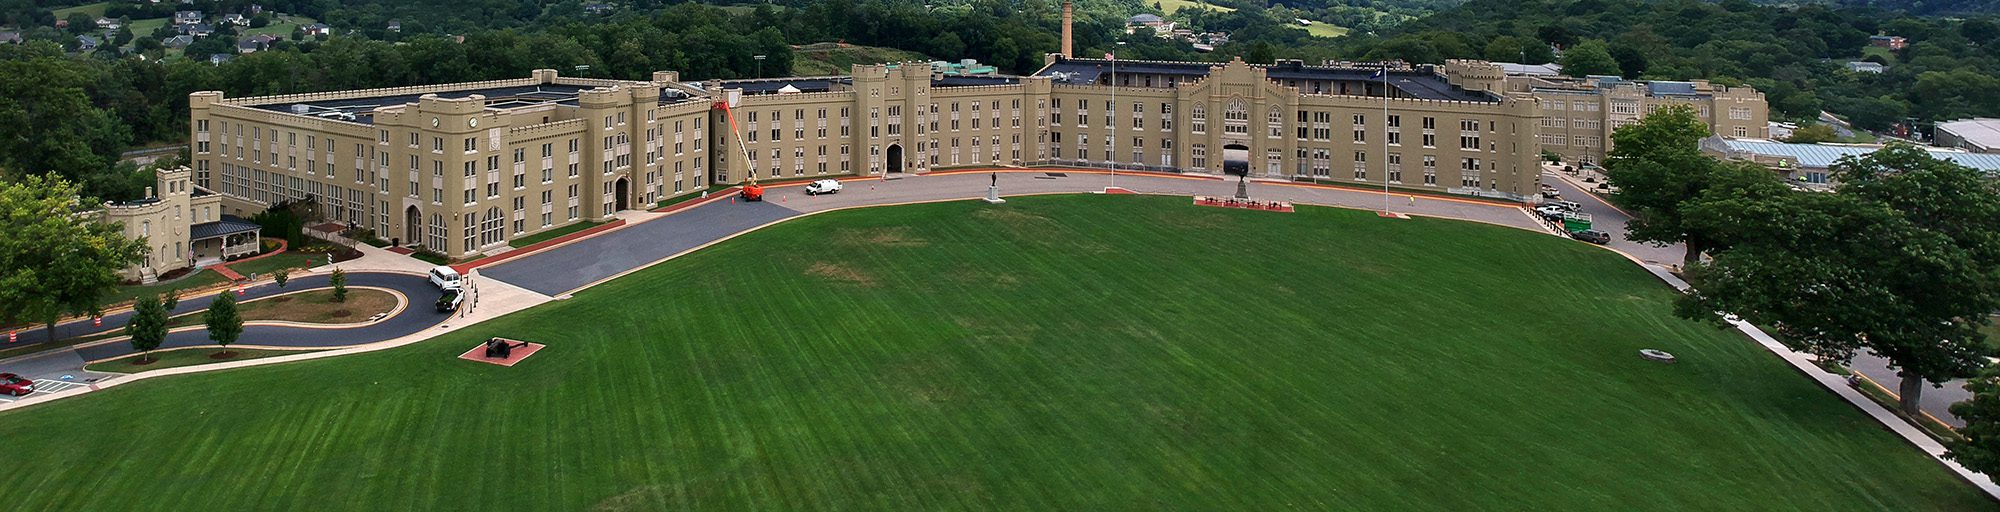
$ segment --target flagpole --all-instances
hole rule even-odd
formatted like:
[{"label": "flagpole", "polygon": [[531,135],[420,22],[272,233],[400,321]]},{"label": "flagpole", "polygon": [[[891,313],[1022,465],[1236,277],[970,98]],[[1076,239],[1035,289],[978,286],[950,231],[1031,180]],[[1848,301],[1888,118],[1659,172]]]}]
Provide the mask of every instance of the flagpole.
[{"label": "flagpole", "polygon": [[1382,174],[1384,210],[1385,214],[1390,211],[1389,172],[1388,166],[1389,162],[1388,130],[1389,110],[1389,92],[1388,69],[1385,62],[1382,72],[1383,82],[1383,114],[1382,121],[1385,127],[1382,137],[1384,152],[1382,159],[1384,166],[1384,170]]},{"label": "flagpole", "polygon": [[1107,145],[1110,154],[1106,156],[1110,169],[1110,184],[1107,188],[1115,187],[1116,169],[1115,159],[1117,152],[1115,147],[1117,138],[1116,137],[1117,116],[1115,114],[1117,104],[1116,95],[1117,88],[1115,52],[1107,52],[1106,57],[1110,61],[1111,73],[1110,85],[1112,90],[1109,108],[1107,109],[1108,119],[1111,125],[1108,129],[1110,139]]}]

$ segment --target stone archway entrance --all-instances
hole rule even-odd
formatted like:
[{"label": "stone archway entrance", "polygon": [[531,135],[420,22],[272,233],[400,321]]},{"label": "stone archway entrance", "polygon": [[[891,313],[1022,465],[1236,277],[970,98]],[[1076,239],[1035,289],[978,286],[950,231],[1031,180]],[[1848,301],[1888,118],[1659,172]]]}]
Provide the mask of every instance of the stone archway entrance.
[{"label": "stone archway entrance", "polygon": [[887,166],[888,172],[896,173],[900,173],[904,171],[903,154],[903,150],[900,144],[890,144],[886,150]]},{"label": "stone archway entrance", "polygon": [[621,177],[616,181],[614,186],[616,195],[615,204],[615,211],[622,211],[630,208],[630,186],[628,178]]},{"label": "stone archway entrance", "polygon": [[1245,144],[1231,143],[1223,146],[1223,169],[1225,175],[1242,176],[1248,176],[1250,167],[1249,156],[1249,149]]},{"label": "stone archway entrance", "polygon": [[419,245],[419,240],[421,240],[422,228],[422,216],[420,211],[417,206],[411,205],[406,208],[405,217],[405,232],[403,240],[405,245]]}]

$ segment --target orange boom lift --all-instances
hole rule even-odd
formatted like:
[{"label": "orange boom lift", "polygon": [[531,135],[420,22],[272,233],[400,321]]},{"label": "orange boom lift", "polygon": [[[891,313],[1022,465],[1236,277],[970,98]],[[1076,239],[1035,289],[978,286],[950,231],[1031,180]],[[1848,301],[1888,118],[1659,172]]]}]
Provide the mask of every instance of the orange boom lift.
[{"label": "orange boom lift", "polygon": [[740,194],[745,201],[762,201],[764,189],[757,182],[755,177],[756,173],[754,168],[749,167],[751,160],[747,147],[744,143],[741,132],[727,100],[720,100],[715,103],[715,108],[723,110],[740,151],[742,160],[746,167],[746,181],[742,187]]}]

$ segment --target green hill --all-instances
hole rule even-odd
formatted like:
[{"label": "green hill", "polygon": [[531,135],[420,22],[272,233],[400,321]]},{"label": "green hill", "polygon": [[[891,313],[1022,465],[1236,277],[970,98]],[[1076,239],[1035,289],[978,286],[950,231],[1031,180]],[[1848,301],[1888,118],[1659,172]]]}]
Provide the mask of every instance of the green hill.
[{"label": "green hill", "polygon": [[871,64],[908,61],[928,61],[932,59],[919,53],[891,48],[853,45],[842,43],[817,43],[793,47],[793,75],[805,76],[844,75],[849,73],[853,64]]}]

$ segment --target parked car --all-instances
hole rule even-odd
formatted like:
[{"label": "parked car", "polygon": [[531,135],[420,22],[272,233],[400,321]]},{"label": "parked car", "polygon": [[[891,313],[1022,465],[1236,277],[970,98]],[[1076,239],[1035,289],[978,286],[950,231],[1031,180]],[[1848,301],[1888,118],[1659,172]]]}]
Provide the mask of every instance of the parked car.
[{"label": "parked car", "polygon": [[823,179],[812,182],[805,187],[805,193],[810,196],[813,195],[837,193],[842,190],[843,186],[838,180],[830,179]]},{"label": "parked car", "polygon": [[1536,211],[1543,219],[1550,220],[1561,220],[1563,216],[1569,212],[1558,207],[1547,205],[1536,208]]},{"label": "parked car", "polygon": [[464,293],[459,289],[454,288],[444,290],[442,295],[437,301],[435,305],[437,311],[441,313],[449,313],[457,310],[464,301]]},{"label": "parked car", "polygon": [[1581,208],[1581,204],[1571,201],[1555,201],[1547,204],[1550,205],[1555,206],[1569,212],[1578,212]]},{"label": "parked car", "polygon": [[1569,235],[1575,239],[1601,245],[1607,244],[1611,239],[1609,234],[1601,231],[1591,230],[1582,230],[1573,232]]},{"label": "parked car", "polygon": [[24,396],[32,392],[33,381],[29,380],[12,373],[0,373],[0,394],[15,396]]},{"label": "parked car", "polygon": [[455,270],[448,266],[437,266],[429,271],[429,281],[442,290],[456,290],[460,288],[462,283],[461,276]]}]

